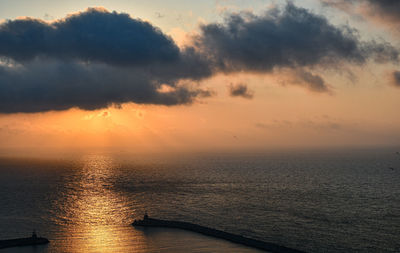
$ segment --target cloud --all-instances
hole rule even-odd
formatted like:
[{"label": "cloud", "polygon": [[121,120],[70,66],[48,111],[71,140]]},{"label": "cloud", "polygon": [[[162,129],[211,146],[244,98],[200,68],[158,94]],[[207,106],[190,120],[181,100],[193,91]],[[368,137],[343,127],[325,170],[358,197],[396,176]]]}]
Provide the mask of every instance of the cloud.
[{"label": "cloud", "polygon": [[378,19],[385,22],[390,23],[400,23],[400,1],[396,0],[321,0],[324,5],[332,6],[338,8],[347,12],[352,11],[357,11],[361,13],[370,18]]},{"label": "cloud", "polygon": [[[288,3],[284,9],[274,8],[263,15],[258,16],[249,12],[229,15],[223,23],[211,23],[200,26],[200,33],[193,38],[193,44],[179,48],[174,41],[159,29],[148,22],[133,18],[127,14],[108,11],[102,8],[91,8],[51,22],[30,18],[10,20],[0,23],[0,113],[32,112],[40,112],[52,110],[64,110],[75,107],[87,110],[94,110],[130,102],[141,104],[171,105],[190,104],[202,97],[212,96],[212,92],[204,90],[193,84],[220,73],[243,72],[268,73],[278,69],[289,69],[297,73],[299,82],[305,87],[313,91],[323,92],[330,91],[323,78],[314,72],[319,68],[335,67],[340,68],[345,63],[363,64],[371,59],[381,63],[398,61],[398,52],[388,43],[371,41],[367,42],[360,41],[356,30],[346,27],[335,27],[326,18]],[[252,98],[252,92],[244,85],[231,87],[231,95]]]},{"label": "cloud", "polygon": [[[183,84],[185,80],[196,81],[211,76],[212,72],[206,59],[189,46],[180,50],[171,39],[149,23],[133,18],[127,15],[96,8],[90,8],[83,12],[71,15],[66,18],[49,23],[36,19],[27,18],[7,21],[0,25],[0,52],[3,62],[0,66],[0,113],[31,112],[39,112],[53,110],[64,110],[75,107],[87,110],[93,110],[129,102],[144,104],[175,105],[192,103],[198,97],[211,95],[206,91]],[[170,87],[170,92],[161,92],[159,88],[164,85]]]},{"label": "cloud", "polygon": [[345,127],[339,123],[335,121],[329,120],[323,120],[319,119],[317,120],[313,119],[315,120],[294,121],[284,120],[274,120],[268,123],[263,123],[259,122],[255,124],[255,127],[262,129],[266,129],[270,130],[277,129],[284,130],[293,129],[297,129],[301,128],[304,129],[308,129],[320,131],[337,131],[341,130]]},{"label": "cloud", "polygon": [[295,75],[297,79],[295,83],[304,85],[307,88],[311,91],[316,92],[329,92],[330,90],[329,88],[322,77],[316,74],[314,74],[304,70],[298,70]]},{"label": "cloud", "polygon": [[400,88],[400,71],[394,71],[392,74],[392,84],[396,87]]},{"label": "cloud", "polygon": [[381,19],[398,23],[400,22],[400,2],[396,0],[368,0],[363,3],[367,2],[369,5],[369,14],[372,15],[378,15]]},{"label": "cloud", "polygon": [[357,31],[347,26],[339,27],[334,26],[324,17],[313,13],[303,8],[299,8],[289,2],[283,10],[273,8],[264,15],[258,16],[249,12],[237,14],[232,14],[226,18],[225,22],[221,24],[214,23],[201,26],[201,33],[197,38],[197,46],[210,57],[218,70],[226,72],[247,71],[263,73],[272,71],[277,68],[318,67],[328,67],[337,66],[344,62],[362,64],[370,59],[377,60],[385,59],[389,61],[398,61],[398,52],[389,43],[367,42],[360,41]]},{"label": "cloud", "polygon": [[237,83],[239,84],[230,84],[228,87],[229,91],[229,95],[233,97],[241,97],[249,99],[252,99],[254,95],[254,92],[248,89],[247,85],[245,84]]},{"label": "cloud", "polygon": [[357,0],[321,0],[322,4],[325,6],[330,6],[335,7],[339,9],[344,11],[348,11],[350,9],[354,7],[354,2]]},{"label": "cloud", "polygon": [[[151,72],[147,72],[141,68],[120,68],[103,64],[91,64],[87,65],[83,63],[58,61],[48,61],[37,60],[23,65],[8,67],[4,66],[0,68],[0,112],[5,113],[28,112],[41,112],[51,110],[65,110],[73,107],[77,107],[86,110],[93,110],[129,102],[134,102],[140,104],[152,104],[167,105],[190,104],[199,96],[205,96],[207,92],[180,83],[176,80],[167,77],[155,76]],[[163,84],[171,87],[170,91],[162,92],[158,90]]]},{"label": "cloud", "polygon": [[117,65],[139,65],[157,62],[170,62],[179,59],[179,49],[171,39],[149,23],[138,19],[133,19],[127,14],[111,12],[98,8],[90,8],[83,12],[71,15],[66,18],[50,23],[37,19],[27,18],[7,21],[0,26],[0,55],[16,60],[30,60],[36,57],[41,56],[63,59],[77,59],[83,61],[102,62]]}]

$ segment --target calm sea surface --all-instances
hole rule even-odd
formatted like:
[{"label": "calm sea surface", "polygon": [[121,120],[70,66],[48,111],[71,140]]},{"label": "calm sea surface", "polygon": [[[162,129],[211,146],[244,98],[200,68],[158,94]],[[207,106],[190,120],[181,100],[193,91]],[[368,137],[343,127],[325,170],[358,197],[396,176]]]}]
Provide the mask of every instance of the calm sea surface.
[{"label": "calm sea surface", "polygon": [[30,236],[32,229],[51,240],[50,245],[0,250],[0,252],[258,252],[253,249],[189,232],[170,229],[136,229],[129,225],[134,219],[141,218],[146,209],[151,217],[188,221],[257,239],[311,252],[400,252],[400,157],[392,150],[369,150],[345,152],[275,152],[251,154],[207,154],[144,157],[136,155],[101,152],[45,159],[0,157],[0,239]]}]

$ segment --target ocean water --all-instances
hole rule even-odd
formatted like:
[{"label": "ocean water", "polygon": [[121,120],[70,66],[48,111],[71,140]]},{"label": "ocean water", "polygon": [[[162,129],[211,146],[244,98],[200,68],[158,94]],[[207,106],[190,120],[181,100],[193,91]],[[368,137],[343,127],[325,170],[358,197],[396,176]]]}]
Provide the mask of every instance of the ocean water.
[{"label": "ocean water", "polygon": [[30,236],[32,229],[51,240],[48,246],[25,247],[0,250],[0,252],[260,252],[253,249],[194,233],[170,229],[136,229],[129,225],[134,219],[141,218],[146,210],[151,217],[182,220],[310,252],[400,252],[400,157],[392,150],[368,150],[304,152],[272,152],[236,154],[198,154],[147,156],[113,152],[95,152],[46,158],[0,157],[0,239]]}]

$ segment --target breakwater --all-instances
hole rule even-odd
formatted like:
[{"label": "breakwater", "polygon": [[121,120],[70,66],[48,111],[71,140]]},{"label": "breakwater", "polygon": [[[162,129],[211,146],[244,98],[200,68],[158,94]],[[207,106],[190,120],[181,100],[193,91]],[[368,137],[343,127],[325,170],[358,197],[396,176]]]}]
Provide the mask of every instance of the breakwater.
[{"label": "breakwater", "polygon": [[49,240],[45,238],[39,237],[29,237],[27,238],[23,238],[4,240],[0,240],[0,249],[12,247],[24,246],[37,245],[45,244],[49,243]]},{"label": "breakwater", "polygon": [[198,225],[193,223],[178,221],[173,221],[156,219],[145,216],[143,220],[135,220],[132,224],[133,226],[148,227],[155,227],[176,228],[190,231],[217,238],[223,239],[232,242],[255,248],[263,250],[270,252],[281,253],[299,253],[304,252],[298,250],[289,248],[275,244],[253,239],[215,229]]}]

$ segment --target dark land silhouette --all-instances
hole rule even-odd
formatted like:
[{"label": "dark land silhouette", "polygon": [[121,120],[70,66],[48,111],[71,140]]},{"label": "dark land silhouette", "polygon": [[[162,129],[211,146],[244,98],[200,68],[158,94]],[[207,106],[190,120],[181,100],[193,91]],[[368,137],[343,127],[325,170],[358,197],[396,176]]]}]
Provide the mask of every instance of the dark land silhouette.
[{"label": "dark land silhouette", "polygon": [[213,237],[223,239],[236,243],[270,252],[281,253],[299,253],[304,252],[298,250],[289,248],[275,244],[253,239],[211,228],[187,222],[177,221],[163,220],[151,218],[146,213],[142,220],[136,220],[131,224],[135,227],[155,227],[174,228],[181,229],[194,232]]},{"label": "dark land silhouette", "polygon": [[12,239],[6,240],[0,240],[0,249],[12,247],[27,246],[37,245],[48,244],[49,242],[50,241],[46,238],[37,236],[35,231],[34,230],[31,237],[23,238]]}]

